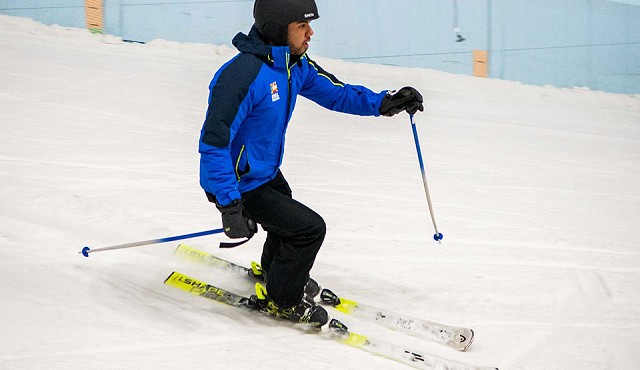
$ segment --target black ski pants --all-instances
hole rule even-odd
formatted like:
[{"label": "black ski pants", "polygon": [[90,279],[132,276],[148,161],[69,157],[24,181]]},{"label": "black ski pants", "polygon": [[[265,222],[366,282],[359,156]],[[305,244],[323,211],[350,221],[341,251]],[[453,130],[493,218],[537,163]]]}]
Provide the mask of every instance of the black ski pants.
[{"label": "black ski pants", "polygon": [[267,291],[269,298],[282,308],[297,305],[302,299],[304,288],[309,278],[309,274],[326,234],[326,225],[321,216],[303,204],[293,199],[291,189],[280,170],[274,179],[258,188],[243,194],[243,204],[246,215],[250,217],[260,224],[267,233],[267,237],[263,249],[261,264],[267,275]]}]

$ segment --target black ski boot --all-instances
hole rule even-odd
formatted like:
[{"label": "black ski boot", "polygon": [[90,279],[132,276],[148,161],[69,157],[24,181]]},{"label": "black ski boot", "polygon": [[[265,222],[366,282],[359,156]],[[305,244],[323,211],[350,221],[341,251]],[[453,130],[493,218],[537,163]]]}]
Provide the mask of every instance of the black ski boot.
[{"label": "black ski boot", "polygon": [[260,310],[269,314],[286,319],[295,323],[309,324],[315,327],[320,328],[328,322],[329,317],[327,311],[322,307],[317,305],[313,302],[303,298],[297,305],[286,307],[281,307],[268,298],[266,289],[261,283],[256,283],[256,295],[252,296]]},{"label": "black ski boot", "polygon": [[[313,302],[320,292],[320,286],[314,279],[310,278],[304,288],[304,298],[309,301]],[[250,270],[248,268],[248,275],[252,278],[260,281],[267,282],[267,271],[263,270],[262,265],[254,261],[252,261]]]},{"label": "black ski boot", "polygon": [[309,278],[304,288],[304,295],[305,299],[313,301],[315,301],[315,297],[320,293],[320,287],[318,283],[313,279]]}]

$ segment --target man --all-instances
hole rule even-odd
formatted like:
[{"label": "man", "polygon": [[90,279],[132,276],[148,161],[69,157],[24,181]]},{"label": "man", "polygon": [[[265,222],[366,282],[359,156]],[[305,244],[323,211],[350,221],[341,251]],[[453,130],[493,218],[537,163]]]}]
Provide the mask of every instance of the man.
[{"label": "man", "polygon": [[327,311],[304,297],[305,286],[309,280],[309,273],[325,236],[326,228],[323,218],[306,206],[293,199],[291,189],[279,169],[283,158],[285,132],[297,99],[301,95],[331,110],[365,116],[393,115],[403,111],[413,114],[423,110],[422,97],[414,88],[406,87],[395,93],[384,92],[376,93],[362,86],[345,84],[323,69],[306,54],[313,31],[309,22],[320,17],[314,0],[256,0],[254,7],[255,23],[248,35],[237,33],[232,44],[241,52],[218,70],[210,84],[209,104],[200,139],[199,150],[201,154],[200,182],[210,202],[214,202],[222,215],[223,230],[229,238],[250,238],[257,231],[256,222],[267,232],[261,260],[267,291],[257,292],[258,303],[264,311],[293,321],[323,326],[328,320]]}]

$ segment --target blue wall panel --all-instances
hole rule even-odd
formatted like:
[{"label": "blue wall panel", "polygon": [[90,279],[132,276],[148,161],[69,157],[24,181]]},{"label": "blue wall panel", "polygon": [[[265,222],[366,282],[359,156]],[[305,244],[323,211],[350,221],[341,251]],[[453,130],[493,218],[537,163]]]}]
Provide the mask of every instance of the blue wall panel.
[{"label": "blue wall panel", "polygon": [[634,93],[640,93],[640,6],[625,6],[624,4],[598,1],[594,9],[595,24],[593,33],[594,37],[593,44],[598,45],[593,47],[593,64],[594,68],[593,83],[593,88],[611,91]]},{"label": "blue wall panel", "polygon": [[486,1],[458,0],[460,13],[459,24],[466,41],[457,43],[454,31],[454,9],[451,1],[406,0],[402,1],[376,0],[361,1],[317,0],[320,14],[320,19],[312,23],[316,33],[312,42],[312,52],[320,55],[357,61],[414,67],[426,67],[455,73],[472,74],[472,49],[486,49],[487,38],[486,21]]},{"label": "blue wall panel", "polygon": [[120,31],[115,33],[126,39],[141,41],[148,41],[157,38],[185,42],[194,42],[224,44],[229,44],[233,36],[240,31],[248,31],[253,22],[252,16],[253,0],[237,1],[220,1],[180,2],[164,0],[154,1],[150,4],[144,1],[136,0],[118,0],[120,11],[108,11],[112,15],[118,15],[114,18],[105,17],[107,30]]},{"label": "blue wall panel", "polygon": [[84,0],[0,0],[0,13],[15,16],[31,18],[41,23],[49,25],[57,24],[61,26],[79,28],[85,28],[85,21]]},{"label": "blue wall panel", "polygon": [[578,66],[583,66],[589,55],[589,48],[583,45],[590,45],[589,34],[589,15],[590,11],[586,5],[589,1],[579,0],[569,0],[561,2],[549,1],[494,1],[493,23],[494,35],[492,47],[491,77],[515,80],[527,83],[542,84],[548,80],[559,86],[586,86],[588,77]]},{"label": "blue wall panel", "polygon": [[526,2],[502,0],[495,0],[493,14],[492,77],[515,80],[533,84],[550,84],[562,87],[582,86],[609,91],[628,93],[640,93],[640,29],[640,7],[604,1],[574,0],[561,2],[547,1]]}]

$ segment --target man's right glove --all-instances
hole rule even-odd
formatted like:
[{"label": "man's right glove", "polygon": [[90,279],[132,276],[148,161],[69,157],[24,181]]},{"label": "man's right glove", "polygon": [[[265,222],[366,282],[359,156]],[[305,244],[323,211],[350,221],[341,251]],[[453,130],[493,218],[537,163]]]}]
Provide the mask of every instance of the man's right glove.
[{"label": "man's right glove", "polygon": [[384,116],[392,116],[403,111],[405,111],[410,114],[414,114],[418,111],[424,111],[423,102],[423,97],[414,87],[404,87],[396,92],[392,91],[388,92],[386,96],[383,99],[379,109],[379,113]]},{"label": "man's right glove", "polygon": [[243,215],[243,209],[242,200],[235,200],[228,205],[222,207],[216,203],[216,206],[222,215],[222,223],[224,232],[228,237],[233,239],[238,238],[250,238],[258,231],[254,220]]}]

